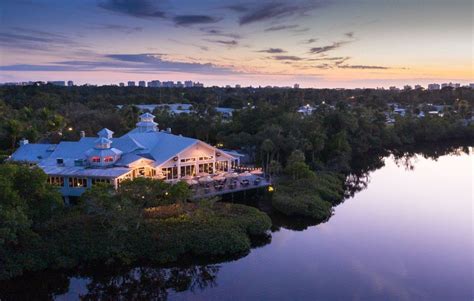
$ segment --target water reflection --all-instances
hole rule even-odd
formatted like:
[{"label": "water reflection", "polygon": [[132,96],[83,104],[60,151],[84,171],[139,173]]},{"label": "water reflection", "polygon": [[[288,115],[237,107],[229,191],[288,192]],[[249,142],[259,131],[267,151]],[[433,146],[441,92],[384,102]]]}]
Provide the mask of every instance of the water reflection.
[{"label": "water reflection", "polygon": [[[169,292],[177,292],[202,290],[216,285],[216,281],[219,270],[219,265],[197,265],[195,266],[183,267],[161,268],[145,266],[135,267],[91,267],[70,273],[58,271],[50,271],[39,273],[34,273],[9,281],[1,282],[0,287],[0,300],[4,301],[11,300],[52,300],[56,297],[62,295],[59,300],[77,299],[88,300],[167,300]],[[67,294],[72,285],[77,290],[77,295],[73,297]],[[73,276],[75,281],[71,282]],[[79,279],[83,279],[82,284]]]},{"label": "water reflection", "polygon": [[87,285],[87,292],[79,297],[84,300],[166,300],[170,291],[180,292],[190,290],[188,291],[202,290],[208,287],[212,287],[216,285],[216,280],[219,270],[219,266],[215,265],[207,266],[193,266],[186,268],[174,268],[164,269],[148,267],[138,267],[129,269],[124,271],[120,269],[111,273],[106,273],[102,274],[94,273],[89,275],[89,282]]},{"label": "water reflection", "polygon": [[[207,262],[185,266],[167,268],[144,265],[132,267],[88,267],[70,271],[48,271],[30,274],[8,281],[0,282],[0,300],[75,300],[79,298],[86,300],[164,300],[176,298],[187,300],[195,298],[190,292],[207,296],[217,296],[217,301],[225,292],[230,295],[239,293],[237,282],[243,281],[256,292],[269,294],[268,287],[277,294],[275,299],[285,299],[290,289],[300,288],[300,294],[307,291],[309,295],[298,295],[303,299],[311,295],[318,286],[320,296],[332,297],[337,291],[346,297],[352,292],[354,297],[363,298],[372,290],[373,295],[388,301],[387,295],[400,299],[413,297],[426,298],[419,290],[442,292],[442,288],[429,286],[421,279],[428,279],[434,268],[447,267],[438,273],[458,277],[459,287],[445,279],[447,285],[462,291],[464,283],[460,279],[465,273],[459,269],[453,272],[449,268],[462,266],[463,253],[455,259],[444,255],[454,253],[450,246],[462,246],[464,234],[431,224],[428,216],[439,217],[454,210],[439,204],[444,201],[431,196],[430,202],[435,203],[437,207],[414,207],[412,201],[427,194],[418,194],[421,189],[413,187],[409,194],[416,195],[411,200],[408,195],[398,194],[392,198],[399,198],[396,202],[385,199],[385,206],[377,206],[374,201],[382,202],[378,198],[387,194],[385,190],[390,184],[392,174],[376,174],[374,179],[374,188],[365,191],[373,194],[374,203],[364,206],[360,203],[338,211],[329,223],[307,229],[327,221],[289,217],[273,212],[268,198],[258,197],[249,202],[269,214],[273,222],[272,231],[275,238],[271,245],[272,236],[261,237],[252,241],[254,250],[251,255],[237,261],[219,264]],[[435,160],[444,155],[459,156],[470,153],[470,148],[460,145],[438,146],[424,148],[395,150],[391,154],[396,165],[412,173],[417,161],[426,159]],[[385,166],[388,153],[353,159],[353,172],[346,177],[346,200],[369,187],[373,172]],[[452,238],[443,252],[437,241],[439,235]],[[423,257],[415,253],[424,250],[428,244],[433,247]],[[405,282],[405,277],[414,277],[409,283]],[[345,287],[337,287],[341,282],[345,283]],[[363,225],[364,218],[371,220]],[[238,276],[247,273],[249,278]],[[222,272],[223,267],[227,267],[227,272]],[[358,220],[353,225],[350,220]],[[406,214],[396,213],[405,210]],[[392,237],[386,241],[383,237]],[[434,265],[433,258],[438,261]],[[422,272],[414,272],[415,268]],[[450,201],[451,208],[454,202]]]}]

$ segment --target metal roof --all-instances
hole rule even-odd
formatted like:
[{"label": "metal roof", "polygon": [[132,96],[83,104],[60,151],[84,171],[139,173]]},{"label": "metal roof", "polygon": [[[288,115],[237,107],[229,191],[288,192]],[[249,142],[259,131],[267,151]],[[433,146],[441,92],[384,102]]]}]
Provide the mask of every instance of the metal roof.
[{"label": "metal roof", "polygon": [[[176,135],[166,132],[153,131],[145,132],[139,132],[133,130],[119,138],[107,139],[103,137],[99,138],[95,137],[84,137],[77,141],[63,141],[56,145],[52,144],[27,144],[22,146],[12,155],[11,160],[18,161],[25,161],[37,163],[46,173],[58,175],[107,176],[114,177],[129,171],[130,169],[116,166],[127,166],[140,159],[145,158],[154,161],[153,165],[158,166],[164,163],[189,147],[199,142],[199,140],[191,138]],[[121,155],[120,159],[116,162],[113,167],[106,168],[83,166],[78,166],[77,161],[86,159],[87,155],[96,154],[104,155]],[[97,143],[106,143],[111,143],[111,149],[98,150],[94,148]],[[61,159],[62,164],[58,164],[58,159]]]},{"label": "metal roof", "polygon": [[25,161],[32,162],[36,163],[47,158],[51,155],[53,151],[56,146],[55,144],[25,144],[19,148],[11,155],[11,160],[16,161]]}]

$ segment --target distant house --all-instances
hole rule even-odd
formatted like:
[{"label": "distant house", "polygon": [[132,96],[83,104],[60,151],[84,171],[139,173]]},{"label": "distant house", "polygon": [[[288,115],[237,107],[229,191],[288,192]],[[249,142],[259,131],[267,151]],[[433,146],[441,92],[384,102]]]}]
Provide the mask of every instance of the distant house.
[{"label": "distant house", "polygon": [[304,116],[308,116],[313,114],[313,113],[317,108],[318,107],[314,107],[308,104],[304,105],[306,106],[302,106],[298,108],[297,112],[303,115]]},{"label": "distant house", "polygon": [[[192,104],[177,103],[173,104],[142,104],[132,105],[136,107],[141,111],[139,112],[152,112],[156,109],[159,108],[167,111],[174,115],[186,114],[190,114],[195,112],[193,108]],[[117,105],[117,108],[121,109],[125,106],[123,105]]]},{"label": "distant house", "polygon": [[232,108],[220,107],[216,107],[215,109],[224,119],[228,119],[232,118],[233,114],[233,112],[236,110]]},{"label": "distant house", "polygon": [[187,176],[203,175],[229,171],[240,164],[240,157],[214,147],[199,140],[172,134],[168,131],[160,131],[153,115],[149,113],[143,113],[135,129],[120,137],[114,139],[112,130],[104,129],[98,132],[96,137],[84,137],[77,141],[65,141],[58,144],[31,144],[23,139],[19,147],[9,160],[17,162],[22,162],[39,166],[48,176],[48,182],[53,185],[58,186],[66,201],[71,197],[80,196],[86,189],[99,182],[111,183],[116,188],[124,179],[133,179],[139,177],[147,177],[161,179],[170,182],[176,182]]},{"label": "distant house", "polygon": [[395,108],[393,112],[395,112],[393,113],[403,117],[404,116],[406,115],[406,110],[405,108],[401,108],[397,107],[399,108]]}]

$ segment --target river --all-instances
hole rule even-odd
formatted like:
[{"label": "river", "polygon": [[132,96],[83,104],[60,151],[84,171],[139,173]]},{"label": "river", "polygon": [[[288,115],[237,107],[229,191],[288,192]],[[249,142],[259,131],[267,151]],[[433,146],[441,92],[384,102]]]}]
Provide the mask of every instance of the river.
[{"label": "river", "polygon": [[144,267],[122,270],[112,275],[104,274],[87,276],[57,277],[62,280],[61,288],[54,289],[46,285],[36,285],[38,290],[50,289],[49,296],[58,300],[75,300],[82,296],[92,299],[116,300],[121,298],[128,300],[136,298],[163,300],[435,300],[473,300],[474,237],[473,230],[473,185],[474,155],[461,152],[431,158],[420,155],[410,155],[395,159],[393,155],[382,159],[383,167],[368,173],[363,180],[365,189],[355,193],[335,208],[333,216],[325,223],[295,227],[276,226],[270,243],[255,248],[245,257],[229,262],[183,268],[157,269]]}]

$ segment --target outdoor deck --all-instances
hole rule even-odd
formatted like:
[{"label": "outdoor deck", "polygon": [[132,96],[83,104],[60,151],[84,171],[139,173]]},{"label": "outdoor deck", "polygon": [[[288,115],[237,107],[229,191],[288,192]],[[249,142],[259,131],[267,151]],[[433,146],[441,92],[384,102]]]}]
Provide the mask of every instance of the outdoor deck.
[{"label": "outdoor deck", "polygon": [[209,177],[208,181],[200,181],[197,178],[192,180],[194,184],[190,186],[191,191],[192,189],[193,194],[192,198],[197,199],[217,196],[232,193],[250,190],[267,187],[272,183],[262,175],[251,175],[247,174],[243,176],[241,173],[238,177],[232,178],[228,178],[220,179],[215,177],[213,178]]}]

